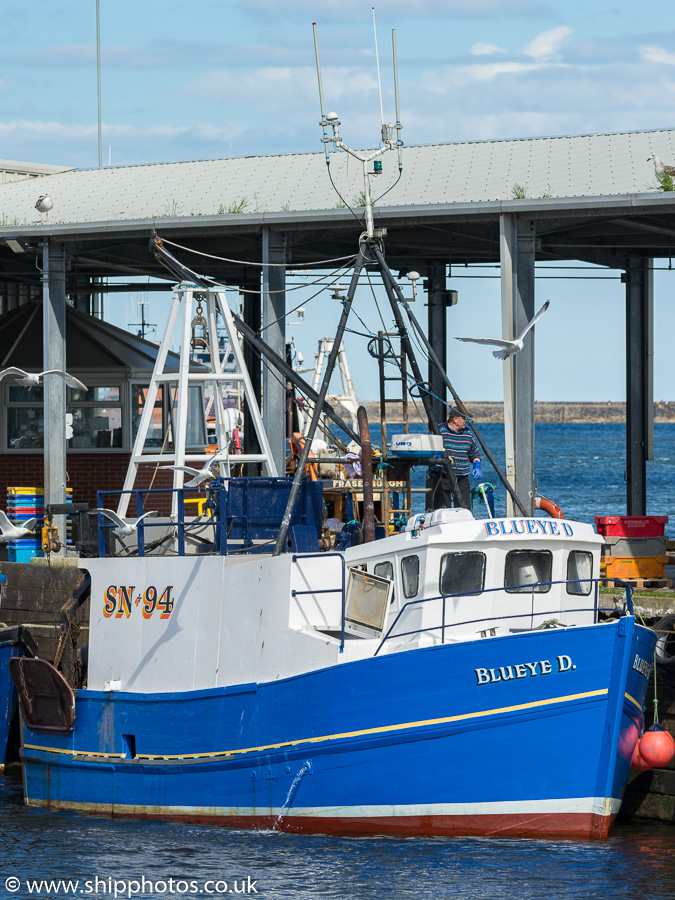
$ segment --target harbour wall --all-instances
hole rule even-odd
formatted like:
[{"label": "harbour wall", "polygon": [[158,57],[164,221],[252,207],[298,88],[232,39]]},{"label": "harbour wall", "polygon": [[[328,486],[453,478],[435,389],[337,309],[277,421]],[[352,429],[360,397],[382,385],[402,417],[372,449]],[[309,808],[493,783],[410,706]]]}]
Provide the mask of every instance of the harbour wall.
[{"label": "harbour wall", "polygon": [[[626,423],[626,402],[554,402],[536,401],[535,406],[535,421],[543,423]],[[467,401],[463,402],[471,415],[478,423],[503,422],[503,403],[499,401]],[[675,401],[659,401],[654,403],[654,422],[675,422]],[[387,405],[387,418],[391,421],[402,421],[401,404],[391,403]],[[418,410],[423,410],[421,402],[417,401],[417,407],[409,400],[408,407],[409,421],[424,421]],[[371,423],[379,420],[379,401],[364,403]]]}]

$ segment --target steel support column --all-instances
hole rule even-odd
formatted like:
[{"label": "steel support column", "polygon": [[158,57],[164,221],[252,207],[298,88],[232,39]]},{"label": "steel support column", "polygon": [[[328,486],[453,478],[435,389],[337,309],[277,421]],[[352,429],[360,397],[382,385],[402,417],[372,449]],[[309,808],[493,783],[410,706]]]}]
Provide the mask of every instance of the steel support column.
[{"label": "steel support column", "polygon": [[[263,339],[282,359],[286,354],[285,306],[285,281],[286,241],[285,236],[273,231],[267,226],[263,226],[262,242],[263,260],[263,304],[262,308],[263,332]],[[286,405],[286,384],[277,372],[272,370],[269,363],[264,360],[262,372],[263,423],[278,472],[283,474],[285,470],[286,450],[285,416],[280,414]]]},{"label": "steel support column", "polygon": [[626,457],[627,515],[645,515],[647,505],[646,462],[653,448],[653,260],[631,256],[628,261],[625,277],[626,287]]},{"label": "steel support column", "polygon": [[[504,362],[504,404],[506,459],[506,475],[530,516],[534,511],[534,332],[529,332],[524,349]],[[511,339],[520,334],[534,314],[535,266],[535,230],[533,221],[520,219],[513,214],[502,214],[500,218],[500,243],[502,322],[502,332],[505,339]],[[507,511],[510,516],[515,512],[510,496],[507,500]]]},{"label": "steel support column", "polygon": [[[43,312],[43,370],[55,369],[66,370],[66,292],[65,279],[66,257],[64,244],[44,242],[42,254]],[[44,505],[66,503],[66,384],[59,375],[45,375],[43,380],[44,388]],[[59,516],[53,520],[65,545],[65,517]]]},{"label": "steel support column", "polygon": [[[260,280],[249,280],[240,284],[243,291],[243,318],[245,322],[256,334],[260,334],[261,322],[261,307]],[[261,388],[261,357],[259,352],[249,344],[245,343],[243,347],[245,364],[250,376],[253,392],[260,408]],[[244,401],[243,414],[244,440],[244,454],[259,454],[261,450],[248,404]],[[261,474],[261,466],[257,463],[247,463],[245,473],[249,476],[255,476]]]},{"label": "steel support column", "polygon": [[[428,292],[428,330],[429,340],[437,357],[447,366],[447,307],[446,274],[445,265],[430,267],[425,286]],[[428,375],[429,383],[432,394],[432,408],[435,422],[445,421],[446,389],[445,381],[435,365],[429,359]]]}]

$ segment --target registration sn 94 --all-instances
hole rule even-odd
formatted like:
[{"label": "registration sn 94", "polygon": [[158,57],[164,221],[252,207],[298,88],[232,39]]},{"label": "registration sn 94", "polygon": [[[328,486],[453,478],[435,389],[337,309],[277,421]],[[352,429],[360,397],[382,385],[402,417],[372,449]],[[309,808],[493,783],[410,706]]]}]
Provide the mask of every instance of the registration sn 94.
[{"label": "registration sn 94", "polygon": [[154,616],[160,619],[167,619],[171,616],[174,606],[173,586],[149,586],[144,589],[125,585],[110,585],[104,590],[103,615],[107,618],[130,618],[137,610],[141,612],[144,619],[150,619]]}]

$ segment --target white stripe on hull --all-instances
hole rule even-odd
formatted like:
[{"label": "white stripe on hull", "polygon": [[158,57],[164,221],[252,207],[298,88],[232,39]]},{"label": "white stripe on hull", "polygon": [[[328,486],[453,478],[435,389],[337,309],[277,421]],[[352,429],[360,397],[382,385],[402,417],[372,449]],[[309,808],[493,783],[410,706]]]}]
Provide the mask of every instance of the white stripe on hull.
[{"label": "white stripe on hull", "polygon": [[49,806],[75,810],[93,810],[104,813],[180,816],[229,817],[269,816],[300,817],[315,817],[337,819],[368,818],[399,818],[432,816],[475,817],[480,816],[592,814],[605,817],[617,814],[622,802],[615,798],[589,797],[585,798],[467,803],[454,803],[318,807],[295,807],[285,810],[275,807],[208,807],[119,804],[90,804],[72,801],[54,801],[31,798],[26,799],[27,805],[36,807]]}]

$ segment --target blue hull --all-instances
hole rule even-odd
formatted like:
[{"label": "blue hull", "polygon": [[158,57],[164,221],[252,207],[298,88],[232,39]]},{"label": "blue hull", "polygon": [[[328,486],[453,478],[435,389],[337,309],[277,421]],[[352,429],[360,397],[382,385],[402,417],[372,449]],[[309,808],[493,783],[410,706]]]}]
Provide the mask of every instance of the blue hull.
[{"label": "blue hull", "polygon": [[27,804],[122,815],[157,816],[291,830],[345,833],[562,835],[585,838],[605,836],[621,804],[648,683],[641,661],[651,661],[655,635],[628,617],[613,623],[568,629],[553,629],[373,657],[275,682],[177,694],[133,694],[80,691],[76,700],[76,720],[73,734],[57,735],[24,731],[23,754]]},{"label": "blue hull", "polygon": [[17,703],[16,690],[9,673],[9,659],[24,655],[24,650],[22,644],[12,641],[1,641],[0,646],[0,773],[4,772],[6,762],[7,750],[10,728],[14,711]]}]

